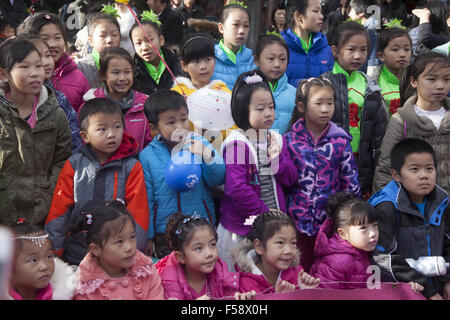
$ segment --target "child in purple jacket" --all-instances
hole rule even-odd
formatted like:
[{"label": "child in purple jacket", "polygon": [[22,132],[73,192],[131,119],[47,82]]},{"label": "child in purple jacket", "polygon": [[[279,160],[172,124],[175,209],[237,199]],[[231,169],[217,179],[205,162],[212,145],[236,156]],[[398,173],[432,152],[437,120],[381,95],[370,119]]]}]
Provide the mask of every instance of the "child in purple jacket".
[{"label": "child in purple jacket", "polygon": [[263,73],[258,70],[242,73],[236,81],[232,94],[231,103],[231,109],[232,117],[239,129],[232,131],[221,146],[226,168],[224,190],[225,195],[222,199],[220,211],[221,216],[218,228],[219,239],[218,243],[219,255],[227,264],[229,268],[233,271],[233,264],[231,256],[231,249],[243,241],[251,230],[251,225],[248,220],[262,213],[272,210],[286,211],[286,205],[282,186],[287,187],[293,184],[298,174],[297,170],[290,157],[281,135],[270,129],[275,119],[275,103],[269,85]]},{"label": "child in purple jacket", "polygon": [[290,156],[298,170],[296,180],[293,186],[287,190],[287,201],[288,213],[293,219],[299,232],[299,245],[302,249],[302,265],[307,272],[314,261],[314,241],[320,227],[326,218],[325,207],[329,195],[341,191],[345,191],[360,195],[360,190],[357,169],[350,143],[352,138],[348,133],[329,120],[334,116],[335,90],[330,80],[319,78],[312,78],[301,81],[296,92],[296,107],[293,112],[289,130],[284,136]]}]

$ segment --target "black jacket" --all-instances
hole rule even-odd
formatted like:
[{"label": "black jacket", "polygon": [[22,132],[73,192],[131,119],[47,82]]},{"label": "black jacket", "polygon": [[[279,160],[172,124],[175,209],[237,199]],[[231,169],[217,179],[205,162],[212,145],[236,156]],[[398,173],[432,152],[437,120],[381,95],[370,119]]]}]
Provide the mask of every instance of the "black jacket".
[{"label": "black jacket", "polygon": [[[360,132],[359,152],[357,160],[359,176],[362,194],[368,193],[371,189],[374,174],[380,152],[381,145],[384,134],[389,118],[385,105],[384,100],[381,95],[381,89],[371,78],[364,74],[367,85],[365,93],[363,110],[361,119]],[[334,74],[330,71],[321,75],[321,78],[327,78],[333,83],[336,93],[335,110],[332,121],[349,133],[349,110],[347,88],[347,81],[344,74]]]},{"label": "black jacket", "polygon": [[162,24],[162,33],[164,37],[166,46],[177,45],[181,46],[181,43],[183,39],[183,21],[181,15],[177,12],[171,9],[168,4],[165,9],[159,14],[159,19]]},{"label": "black jacket", "polygon": [[437,186],[426,198],[425,216],[423,216],[410,199],[407,190],[400,184],[393,180],[370,199],[369,203],[377,208],[378,218],[378,225],[380,234],[377,247],[373,255],[373,259],[381,269],[382,281],[416,282],[424,286],[423,295],[428,298],[438,293],[442,294],[443,284],[450,282],[450,268],[445,276],[428,278],[416,271],[408,265],[405,259],[410,258],[415,260],[422,256],[442,256],[446,261],[450,261],[450,212],[448,206],[448,195],[446,191]]},{"label": "black jacket", "polygon": [[0,0],[0,15],[2,16],[15,28],[21,23],[28,17],[27,6],[24,0],[15,0],[12,6],[10,0]]},{"label": "black jacket", "polygon": [[[135,86],[136,90],[140,91],[148,95],[157,90],[165,88],[169,89],[172,88],[174,81],[170,73],[166,68],[163,73],[158,84],[157,84],[148,72],[143,60],[135,53],[134,59],[136,67],[136,84]],[[176,77],[182,74],[181,67],[177,56],[170,50],[164,47],[160,47],[162,52],[165,60],[170,69],[174,75]]]}]

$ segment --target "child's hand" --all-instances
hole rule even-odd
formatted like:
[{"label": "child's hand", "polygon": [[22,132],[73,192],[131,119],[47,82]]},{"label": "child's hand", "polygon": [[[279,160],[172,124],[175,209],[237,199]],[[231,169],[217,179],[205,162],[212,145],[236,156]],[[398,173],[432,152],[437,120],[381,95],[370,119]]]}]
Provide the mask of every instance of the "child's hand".
[{"label": "child's hand", "polygon": [[447,299],[445,300],[450,300],[450,282],[446,282],[448,283],[445,283],[443,290],[443,298]]},{"label": "child's hand", "polygon": [[189,150],[190,152],[199,156],[206,162],[209,163],[212,159],[213,157],[212,150],[204,146],[200,141],[196,140],[191,140],[191,145],[189,146]]},{"label": "child's hand", "polygon": [[210,300],[210,297],[205,294],[205,295],[202,296],[194,300]]},{"label": "child's hand", "polygon": [[298,284],[301,290],[302,289],[312,289],[317,287],[320,283],[320,278],[315,278],[310,275],[303,270],[301,270],[298,275]]},{"label": "child's hand", "polygon": [[270,145],[269,144],[268,151],[268,155],[271,160],[277,157],[278,157],[281,152],[281,148],[277,140],[277,139],[272,137],[272,132],[270,132],[267,138]]},{"label": "child's hand", "polygon": [[438,293],[435,294],[435,295],[427,299],[430,300],[444,300],[442,296]]},{"label": "child's hand", "polygon": [[295,290],[295,285],[288,282],[284,280],[280,279],[276,282],[275,289],[275,293],[284,293],[291,292]]},{"label": "child's hand", "polygon": [[416,9],[412,10],[412,14],[418,17],[420,22],[420,23],[429,22],[429,20],[431,13],[427,8],[419,8],[421,9]]},{"label": "child's hand", "polygon": [[248,292],[242,293],[236,292],[234,296],[235,300],[250,300],[254,298],[256,294],[257,293],[253,290]]},{"label": "child's hand", "polygon": [[419,284],[415,282],[411,282],[409,283],[412,289],[415,294],[418,294],[423,291],[424,287]]}]

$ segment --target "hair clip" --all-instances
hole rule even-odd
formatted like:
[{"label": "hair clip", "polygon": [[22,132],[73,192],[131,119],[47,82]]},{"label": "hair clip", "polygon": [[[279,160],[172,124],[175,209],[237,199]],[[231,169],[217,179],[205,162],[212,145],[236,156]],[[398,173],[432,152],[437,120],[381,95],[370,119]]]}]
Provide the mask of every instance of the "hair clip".
[{"label": "hair clip", "polygon": [[159,27],[163,24],[159,21],[158,15],[153,12],[153,10],[149,9],[151,10],[144,10],[142,14],[141,15],[141,19],[146,21],[150,21],[156,23]]},{"label": "hair clip", "polygon": [[244,81],[247,85],[258,83],[259,83],[263,82],[263,78],[259,75],[255,73],[255,74],[251,76],[247,76]]},{"label": "hair clip", "polygon": [[244,225],[247,226],[253,226],[254,222],[258,215],[252,215],[250,216],[245,220]]},{"label": "hair clip", "polygon": [[44,234],[46,235],[36,236],[19,236],[12,239],[15,240],[19,239],[23,240],[27,240],[31,241],[36,245],[40,247],[42,247],[46,240],[49,236],[48,234]]},{"label": "hair clip", "polygon": [[93,218],[91,214],[87,214],[86,216],[87,220],[86,219],[86,224],[91,225],[93,221]]},{"label": "hair clip", "polygon": [[176,236],[180,236],[182,234],[182,230],[179,228],[175,230],[175,234]]},{"label": "hair clip", "polygon": [[17,225],[22,224],[26,221],[26,218],[20,218],[18,219],[16,224],[19,224]]},{"label": "hair clip", "polygon": [[113,5],[109,5],[103,4],[101,11],[102,12],[112,16],[117,19],[121,18],[120,17],[119,13],[118,15],[118,11]]},{"label": "hair clip", "polygon": [[51,16],[48,14],[46,14],[45,17],[47,20],[51,20]]}]

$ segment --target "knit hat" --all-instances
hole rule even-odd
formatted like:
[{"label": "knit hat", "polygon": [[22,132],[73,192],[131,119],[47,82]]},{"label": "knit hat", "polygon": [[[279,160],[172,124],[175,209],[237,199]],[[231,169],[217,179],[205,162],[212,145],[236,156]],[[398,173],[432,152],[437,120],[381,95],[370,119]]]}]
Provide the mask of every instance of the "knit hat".
[{"label": "knit hat", "polygon": [[197,127],[208,130],[227,130],[235,124],[231,114],[230,104],[231,100],[231,94],[225,91],[204,87],[191,94],[187,99],[187,103],[189,111],[189,120]]}]

